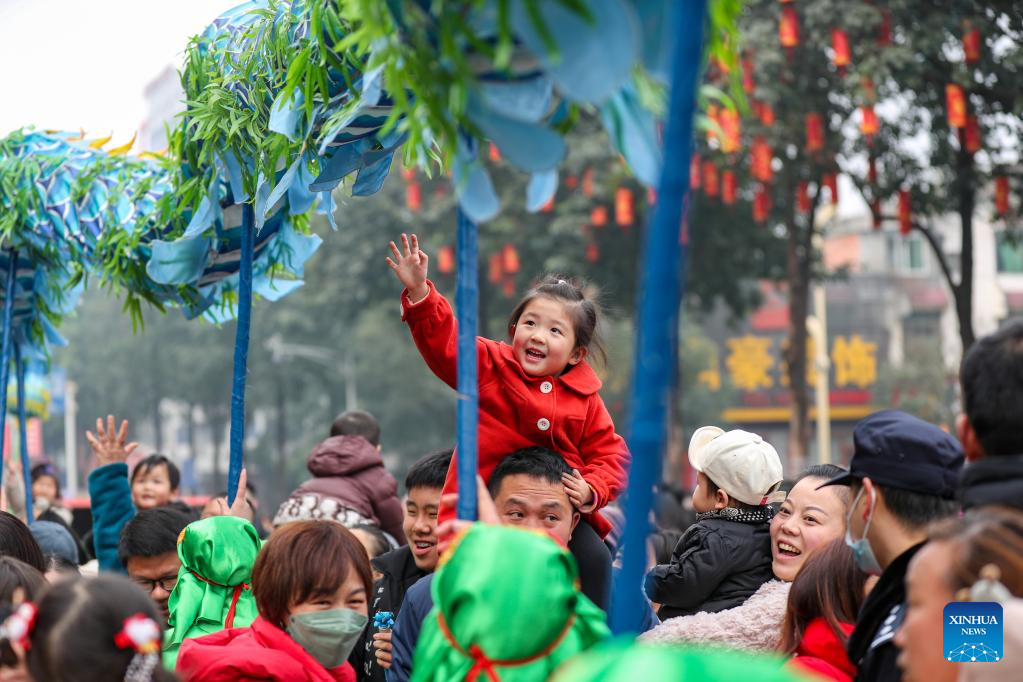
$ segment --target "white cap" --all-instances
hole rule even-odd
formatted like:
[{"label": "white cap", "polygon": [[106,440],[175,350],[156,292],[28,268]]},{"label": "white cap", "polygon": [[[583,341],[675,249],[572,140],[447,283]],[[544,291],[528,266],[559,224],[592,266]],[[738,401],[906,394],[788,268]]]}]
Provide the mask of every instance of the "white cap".
[{"label": "white cap", "polygon": [[767,505],[768,498],[778,487],[784,478],[780,457],[773,447],[756,434],[741,430],[724,431],[715,426],[705,426],[697,430],[691,438],[688,455],[692,467],[703,473],[729,496],[749,505]]}]

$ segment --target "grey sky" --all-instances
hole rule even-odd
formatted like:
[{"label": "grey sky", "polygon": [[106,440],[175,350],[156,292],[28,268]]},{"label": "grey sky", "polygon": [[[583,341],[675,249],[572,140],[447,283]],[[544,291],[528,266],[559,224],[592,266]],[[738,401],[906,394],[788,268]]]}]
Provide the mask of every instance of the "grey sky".
[{"label": "grey sky", "polygon": [[41,129],[86,130],[88,137],[102,137],[113,132],[112,145],[128,142],[146,114],[142,93],[144,86],[169,63],[179,68],[189,37],[198,33],[223,10],[242,3],[238,0],[177,0],[160,2],[151,0],[0,0],[0,137],[19,127],[32,125]]}]

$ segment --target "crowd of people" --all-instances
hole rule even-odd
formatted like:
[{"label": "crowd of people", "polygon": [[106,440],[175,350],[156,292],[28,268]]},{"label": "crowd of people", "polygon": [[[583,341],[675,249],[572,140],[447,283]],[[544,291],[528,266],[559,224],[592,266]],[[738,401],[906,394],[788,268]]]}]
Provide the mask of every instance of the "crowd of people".
[{"label": "crowd of people", "polygon": [[[755,433],[704,426],[689,441],[688,457],[698,483],[690,493],[662,485],[653,517],[628,522],[649,525],[647,574],[628,605],[644,615],[637,640],[612,639],[607,616],[625,521],[616,500],[625,488],[630,455],[600,397],[600,381],[587,358],[601,353],[597,306],[576,282],[549,276],[532,288],[510,316],[507,343],[478,338],[479,405],[478,522],[456,520],[458,453],[450,449],[424,454],[408,470],[402,490],[383,464],[379,422],[365,411],[344,412],[308,457],[309,478],[280,505],[268,530],[244,469],[234,501],[217,494],[200,510],[179,499],[180,472],[170,458],[153,454],[127,466],[138,444],[128,440],[128,423],[109,416],[87,434],[96,464],[88,479],[93,524],[80,538],[61,499],[59,472],[45,462],[32,468],[33,509],[25,509],[20,475],[5,474],[0,530],[0,681],[245,680],[377,682],[584,680],[699,675],[704,679],[953,681],[1014,679],[1013,657],[1023,653],[1023,427],[1023,322],[1013,322],[971,347],[961,367],[962,407],[955,435],[905,413],[885,409],[857,423],[848,468],[826,463],[787,473],[775,448]],[[387,261],[402,285],[402,317],[430,370],[455,387],[457,327],[450,305],[427,278],[429,256],[404,234]],[[942,646],[943,609],[951,602],[999,602],[1004,614],[1004,662],[973,665],[955,660]]]}]

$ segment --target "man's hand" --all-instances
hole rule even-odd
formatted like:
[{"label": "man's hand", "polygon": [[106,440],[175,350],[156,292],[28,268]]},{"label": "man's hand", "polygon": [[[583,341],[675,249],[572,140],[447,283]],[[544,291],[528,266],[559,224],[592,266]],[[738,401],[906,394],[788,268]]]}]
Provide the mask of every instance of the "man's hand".
[{"label": "man's hand", "polygon": [[410,239],[404,232],[401,236],[402,247],[401,251],[393,241],[388,244],[395,259],[388,257],[386,261],[401,282],[406,288],[412,303],[417,303],[425,298],[429,293],[429,288],[426,283],[428,268],[428,257],[426,253],[420,250],[417,236],[413,233]]},{"label": "man's hand", "polygon": [[202,510],[200,518],[204,519],[214,516],[233,516],[241,518],[253,523],[254,519],[253,510],[247,499],[247,470],[243,468],[239,477],[238,490],[234,503],[228,506],[226,497],[219,497],[210,499]]},{"label": "man's hand", "polygon": [[565,488],[566,492],[572,503],[579,511],[586,513],[592,511],[595,505],[595,496],[593,490],[583,478],[577,469],[573,469],[572,474],[562,474],[562,482]]},{"label": "man's hand", "polygon": [[392,655],[393,647],[391,642],[392,632],[388,630],[376,632],[373,636],[373,643],[374,651],[377,663],[380,667],[386,670],[390,668],[392,664]]},{"label": "man's hand", "polygon": [[[495,504],[482,478],[477,475],[477,516],[479,522],[497,525],[501,524],[499,514]],[[438,554],[442,554],[448,547],[452,539],[471,526],[475,522],[459,519],[453,519],[440,524],[437,529],[438,543]],[[457,493],[450,493],[442,497],[442,506],[456,507],[458,498]]]},{"label": "man's hand", "polygon": [[108,415],[105,429],[102,418],[98,418],[96,422],[96,435],[90,431],[86,431],[86,437],[97,460],[99,466],[125,461],[138,446],[138,442],[125,443],[127,437],[128,421],[123,419],[119,429],[115,430],[115,419],[113,415]]}]

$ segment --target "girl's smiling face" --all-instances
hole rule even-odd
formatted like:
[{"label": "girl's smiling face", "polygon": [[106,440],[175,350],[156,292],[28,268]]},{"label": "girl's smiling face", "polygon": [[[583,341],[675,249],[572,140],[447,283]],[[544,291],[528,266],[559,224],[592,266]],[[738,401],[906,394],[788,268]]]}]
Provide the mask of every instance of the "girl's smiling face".
[{"label": "girl's smiling face", "polygon": [[576,336],[571,316],[564,303],[539,295],[527,304],[515,325],[512,340],[513,355],[527,374],[533,376],[558,376],[568,367],[581,361],[586,356],[586,348],[576,348]]},{"label": "girl's smiling face", "polygon": [[784,581],[792,581],[808,555],[817,548],[844,535],[846,506],[832,486],[819,490],[815,488],[826,480],[807,476],[795,484],[771,522],[770,533],[772,544],[772,569],[775,576]]},{"label": "girl's smiling face", "polygon": [[133,501],[137,509],[148,509],[166,505],[172,501],[178,491],[172,487],[169,472],[165,464],[155,464],[147,467],[132,477],[131,484]]}]

